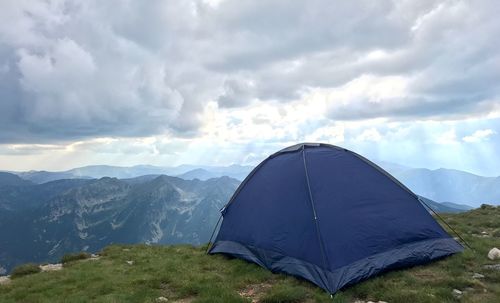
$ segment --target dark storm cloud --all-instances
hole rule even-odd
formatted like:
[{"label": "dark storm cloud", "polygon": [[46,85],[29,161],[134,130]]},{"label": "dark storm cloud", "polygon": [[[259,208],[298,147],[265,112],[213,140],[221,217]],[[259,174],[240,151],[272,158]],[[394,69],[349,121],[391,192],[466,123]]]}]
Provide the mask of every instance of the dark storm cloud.
[{"label": "dark storm cloud", "polygon": [[368,99],[354,99],[347,105],[341,105],[332,109],[329,114],[337,120],[361,120],[382,117],[391,118],[392,120],[419,119],[438,119],[445,116],[451,119],[460,119],[483,114],[498,109],[496,103],[480,95],[476,96],[453,97],[451,96],[441,99],[412,98],[400,99],[386,99],[381,102],[374,102]]},{"label": "dark storm cloud", "polygon": [[331,52],[340,49],[348,49],[356,51],[366,50],[375,47],[393,48],[405,43],[408,38],[408,27],[405,20],[399,18],[395,14],[395,5],[390,1],[380,1],[375,4],[371,1],[346,1],[342,2],[322,1],[290,1],[280,0],[268,2],[258,2],[247,0],[241,1],[228,1],[212,14],[220,40],[227,39],[229,43],[221,44],[220,49],[224,55],[213,59],[213,68],[228,71],[244,69],[254,70],[258,68],[268,69],[268,65],[284,60],[298,58],[321,52]]},{"label": "dark storm cloud", "polygon": [[[251,105],[255,101],[275,100],[285,102],[299,98],[311,88],[338,88],[364,75],[381,76],[398,76],[409,80],[406,95],[397,100],[380,100],[380,108],[368,110],[372,103],[369,96],[337,106],[338,100],[330,100],[333,109],[326,115],[335,121],[381,117],[400,119],[411,117],[459,116],[471,112],[486,114],[496,107],[499,96],[500,46],[492,37],[500,35],[500,23],[495,14],[496,2],[434,1],[269,1],[223,1],[215,6],[199,1],[12,1],[0,3],[0,119],[0,143],[69,141],[85,138],[108,136],[124,137],[146,136],[168,132],[185,137],[195,136],[202,125],[206,103],[215,100],[220,107],[232,108]],[[370,55],[378,52],[384,56],[370,59]]]},{"label": "dark storm cloud", "polygon": [[96,2],[75,3],[63,1],[25,2],[12,1],[1,3],[0,17],[12,23],[2,22],[0,30],[0,74],[1,124],[0,141],[5,143],[62,141],[101,136],[146,136],[167,131],[183,136],[195,132],[201,124],[200,114],[209,91],[214,86],[209,77],[197,64],[192,64],[183,49],[185,39],[181,36],[190,37],[195,13],[190,5],[157,2],[146,5],[134,1]]}]

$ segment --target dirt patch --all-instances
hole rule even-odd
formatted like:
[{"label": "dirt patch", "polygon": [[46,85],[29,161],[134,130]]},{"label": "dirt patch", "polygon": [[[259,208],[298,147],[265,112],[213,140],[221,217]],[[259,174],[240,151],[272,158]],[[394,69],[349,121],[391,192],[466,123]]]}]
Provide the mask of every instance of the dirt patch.
[{"label": "dirt patch", "polygon": [[260,302],[260,298],[272,287],[272,284],[267,282],[263,282],[265,283],[260,283],[248,285],[248,286],[238,292],[241,297],[248,299],[250,299],[252,303],[256,303]]}]

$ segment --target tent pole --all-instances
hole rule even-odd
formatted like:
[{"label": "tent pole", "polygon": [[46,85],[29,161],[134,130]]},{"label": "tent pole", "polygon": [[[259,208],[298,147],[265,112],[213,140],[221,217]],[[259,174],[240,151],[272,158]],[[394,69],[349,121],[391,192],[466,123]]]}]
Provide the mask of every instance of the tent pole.
[{"label": "tent pole", "polygon": [[[315,226],[316,226],[317,235],[321,253],[322,254],[323,262],[324,269],[327,270],[327,264],[328,264],[326,256],[325,250],[322,239],[319,226],[317,215],[314,204],[314,202],[310,185],[309,176],[306,162],[305,151],[305,147],[306,146],[302,145],[302,155],[303,161],[306,180],[309,196],[309,198],[311,205],[314,217]],[[322,281],[327,285],[326,281]]]}]

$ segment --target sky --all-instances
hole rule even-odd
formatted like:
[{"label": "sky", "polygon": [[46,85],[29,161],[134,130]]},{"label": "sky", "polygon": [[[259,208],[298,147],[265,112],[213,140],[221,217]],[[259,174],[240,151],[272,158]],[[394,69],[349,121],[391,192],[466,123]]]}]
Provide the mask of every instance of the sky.
[{"label": "sky", "polygon": [[130,165],[145,164],[167,166],[183,164],[225,165],[236,164],[255,165],[275,151],[298,142],[324,142],[351,149],[373,160],[434,169],[442,167],[458,169],[489,176],[500,176],[500,39],[500,4],[496,1],[386,1],[272,0],[122,1],[2,0],[0,7],[0,170],[63,170],[89,164]]}]

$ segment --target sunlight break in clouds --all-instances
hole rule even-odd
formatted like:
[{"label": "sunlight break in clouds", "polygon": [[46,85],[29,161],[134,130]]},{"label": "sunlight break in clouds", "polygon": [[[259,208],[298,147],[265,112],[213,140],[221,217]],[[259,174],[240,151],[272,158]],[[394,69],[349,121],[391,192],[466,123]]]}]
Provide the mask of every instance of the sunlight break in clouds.
[{"label": "sunlight break in clouds", "polygon": [[500,151],[500,46],[492,37],[500,36],[500,22],[497,16],[497,1],[365,1],[271,1],[259,2],[247,0],[135,1],[7,0],[0,3],[0,157],[0,169],[62,169],[91,164],[131,165],[136,164],[174,165],[183,163],[228,165],[234,163],[255,164],[276,150],[301,141],[322,141],[347,147],[375,159],[435,168],[444,166],[492,175],[500,175],[500,162],[496,156]]}]

